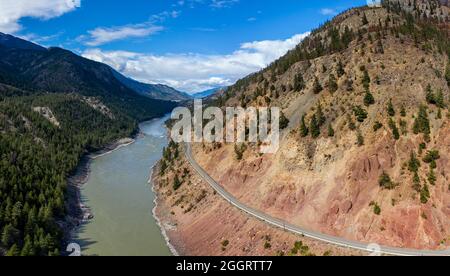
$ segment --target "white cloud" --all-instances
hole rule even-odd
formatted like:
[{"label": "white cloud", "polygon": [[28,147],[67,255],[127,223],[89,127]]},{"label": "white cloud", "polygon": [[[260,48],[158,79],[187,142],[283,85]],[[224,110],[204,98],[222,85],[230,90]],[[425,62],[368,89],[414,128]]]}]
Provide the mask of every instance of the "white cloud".
[{"label": "white cloud", "polygon": [[324,8],[320,10],[320,13],[323,15],[336,15],[337,13],[338,12],[334,9],[328,8]]},{"label": "white cloud", "polygon": [[156,25],[161,23],[171,18],[177,18],[181,12],[176,10],[171,11],[164,11],[160,13],[151,15],[149,20],[143,23],[137,24],[131,24],[122,26],[110,27],[99,27],[95,29],[88,31],[86,35],[79,36],[77,40],[85,45],[94,47],[106,44],[114,41],[123,40],[129,38],[138,38],[147,37],[155,34],[163,30],[164,27]]},{"label": "white cloud", "polygon": [[99,46],[111,42],[128,38],[147,37],[156,33],[164,29],[160,26],[154,26],[142,24],[138,25],[132,25],[116,27],[108,28],[104,28],[100,27],[93,30],[88,31],[88,36],[83,36],[79,37],[79,41],[82,41],[85,45],[92,46]]},{"label": "white cloud", "polygon": [[32,17],[45,20],[60,16],[81,6],[81,0],[0,0],[0,31],[8,33],[15,33],[21,30],[20,19],[24,17]]},{"label": "white cloud", "polygon": [[272,40],[251,42],[242,44],[239,49],[230,54],[222,55],[180,54],[155,55],[121,51],[103,51],[99,49],[90,49],[83,52],[84,57],[108,64],[125,75],[144,82],[151,83],[161,83],[169,85],[183,91],[192,92],[196,92],[219,86],[230,85],[239,79],[247,75],[263,68],[293,48],[310,33],[296,35],[286,40]]}]

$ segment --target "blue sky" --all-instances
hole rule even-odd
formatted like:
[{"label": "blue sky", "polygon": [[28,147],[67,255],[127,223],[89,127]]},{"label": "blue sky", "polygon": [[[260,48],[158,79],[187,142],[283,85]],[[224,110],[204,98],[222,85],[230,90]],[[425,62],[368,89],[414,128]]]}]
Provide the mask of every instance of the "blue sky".
[{"label": "blue sky", "polygon": [[131,0],[127,1],[111,0],[0,0],[0,31],[14,34],[29,39],[46,46],[58,46],[66,48],[86,57],[106,63],[128,76],[148,83],[164,83],[184,91],[193,92],[224,85],[230,85],[238,79],[263,67],[296,45],[311,30],[345,9],[366,4],[366,0],[260,0]]}]

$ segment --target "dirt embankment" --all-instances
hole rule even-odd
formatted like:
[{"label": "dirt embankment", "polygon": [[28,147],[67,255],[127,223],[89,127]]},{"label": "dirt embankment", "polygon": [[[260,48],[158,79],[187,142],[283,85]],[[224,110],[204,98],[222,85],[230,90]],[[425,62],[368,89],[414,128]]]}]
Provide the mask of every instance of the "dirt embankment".
[{"label": "dirt embankment", "polygon": [[[367,253],[340,247],[334,246],[296,235],[268,225],[247,215],[231,205],[219,195],[192,170],[185,160],[182,153],[178,159],[172,166],[173,170],[168,171],[162,176],[160,172],[160,165],[156,166],[153,175],[153,185],[158,197],[155,213],[160,220],[163,227],[172,244],[180,255],[248,256],[301,255],[363,255]],[[176,174],[182,183],[178,190],[174,191],[174,181]]]}]

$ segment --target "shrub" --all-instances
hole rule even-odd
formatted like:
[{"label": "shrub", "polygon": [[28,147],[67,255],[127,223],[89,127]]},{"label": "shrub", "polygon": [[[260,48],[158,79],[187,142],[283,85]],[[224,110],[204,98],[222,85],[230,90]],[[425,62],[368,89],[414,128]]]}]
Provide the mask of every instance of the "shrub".
[{"label": "shrub", "polygon": [[379,121],[376,121],[374,124],[373,129],[375,132],[382,128],[383,127],[383,123],[382,125]]},{"label": "shrub", "polygon": [[364,122],[368,115],[368,113],[360,106],[355,106],[353,110],[358,122]]},{"label": "shrub", "polygon": [[424,162],[428,164],[430,164],[440,159],[440,155],[438,150],[430,150],[423,159]]},{"label": "shrub", "polygon": [[364,143],[364,138],[361,132],[362,131],[358,131],[357,136],[357,145],[359,146],[363,146],[365,142]]},{"label": "shrub", "polygon": [[396,185],[391,179],[389,175],[385,172],[383,172],[379,179],[379,184],[382,188],[390,190],[395,188],[396,186]]}]

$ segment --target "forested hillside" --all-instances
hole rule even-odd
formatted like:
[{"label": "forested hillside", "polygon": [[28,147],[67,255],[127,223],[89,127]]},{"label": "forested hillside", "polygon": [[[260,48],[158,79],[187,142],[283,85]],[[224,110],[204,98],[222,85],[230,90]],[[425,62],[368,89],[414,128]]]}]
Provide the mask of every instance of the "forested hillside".
[{"label": "forested hillside", "polygon": [[139,121],[161,116],[168,112],[176,105],[172,102],[154,100],[140,95],[126,87],[116,79],[108,66],[82,58],[68,51],[57,48],[48,49],[10,36],[0,34],[0,255],[59,255],[63,237],[61,226],[67,212],[66,195],[67,177],[74,171],[83,155],[90,151],[95,151],[121,138],[128,137],[136,133]]}]

